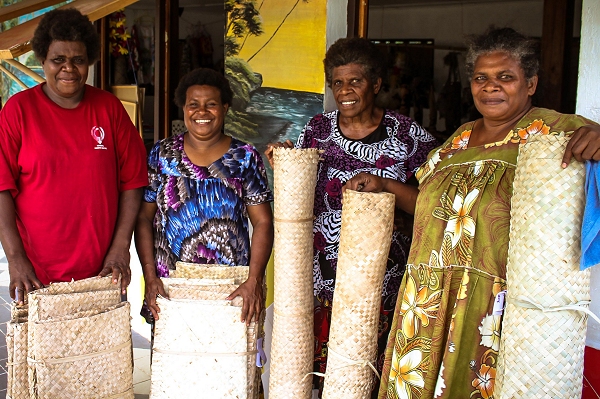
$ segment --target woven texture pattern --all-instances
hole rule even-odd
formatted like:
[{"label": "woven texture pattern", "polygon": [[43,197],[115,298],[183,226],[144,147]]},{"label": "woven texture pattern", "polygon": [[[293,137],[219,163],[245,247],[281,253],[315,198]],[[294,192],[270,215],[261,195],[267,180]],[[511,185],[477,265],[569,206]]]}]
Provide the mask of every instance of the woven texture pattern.
[{"label": "woven texture pattern", "polygon": [[394,195],[387,193],[364,193],[347,190],[344,193],[338,262],[328,349],[327,365],[322,398],[361,399],[370,397],[375,378],[373,371],[366,362],[374,363],[377,355],[377,338],[382,287],[391,241],[395,200]]},{"label": "woven texture pattern", "polygon": [[128,302],[120,303],[119,286],[112,284],[111,277],[87,279],[73,282],[52,284],[45,288],[33,292],[28,295],[29,310],[28,329],[29,389],[31,399],[43,399],[64,398],[81,399],[104,398],[133,399],[133,371],[130,320],[130,306]]},{"label": "woven texture pattern", "polygon": [[579,271],[580,243],[580,229],[585,200],[583,190],[585,179],[583,164],[573,161],[565,170],[560,167],[568,138],[542,135],[532,137],[521,147],[515,177],[511,209],[511,222],[509,256],[507,267],[507,303],[502,328],[495,397],[503,399],[516,398],[524,399],[545,398],[563,399],[580,397],[582,389],[583,359],[587,317],[585,313],[572,310],[544,311],[535,308],[534,303],[548,310],[590,300],[590,271]]},{"label": "woven texture pattern", "polygon": [[98,309],[105,309],[115,304],[120,302],[120,292],[117,288],[110,290],[106,290],[65,294],[36,294],[37,300],[31,303],[31,310],[32,316],[40,320],[46,320],[78,313],[84,311]]},{"label": "woven texture pattern", "polygon": [[234,354],[247,352],[246,325],[240,322],[241,308],[234,306],[204,305],[199,301],[169,300],[158,298],[157,303],[161,310],[160,319],[156,321],[154,340],[150,398],[154,399],[159,398],[189,398],[196,397],[200,391],[208,398],[247,398],[247,357]]},{"label": "woven texture pattern", "polygon": [[11,305],[11,320],[7,325],[6,343],[7,347],[7,398],[18,399],[29,399],[29,389],[27,365],[27,342],[28,338],[27,329],[27,309],[26,305],[18,306],[13,302]]},{"label": "woven texture pattern", "polygon": [[312,371],[314,350],[313,311],[313,283],[312,272],[313,242],[313,218],[314,196],[319,152],[315,149],[295,149],[275,148],[273,153],[274,161],[274,302],[274,321],[272,335],[269,395],[270,399],[303,399],[310,398],[312,378],[305,376]]},{"label": "woven texture pattern", "polygon": [[234,266],[212,265],[208,265],[180,262],[176,262],[176,270],[172,271],[170,277],[176,278],[197,279],[234,279],[236,284],[240,284],[247,280],[249,271],[248,266]]},{"label": "woven texture pattern", "polygon": [[177,263],[178,272],[170,276],[189,276],[198,278],[166,278],[162,280],[171,300],[156,299],[162,313],[155,327],[150,398],[155,399],[197,397],[200,391],[207,397],[257,399],[260,374],[255,362],[257,341],[264,319],[264,311],[257,323],[253,321],[248,326],[240,322],[243,300],[239,296],[230,301],[225,299],[248,277],[248,266],[215,266],[215,270],[209,270],[212,266],[187,263]]}]

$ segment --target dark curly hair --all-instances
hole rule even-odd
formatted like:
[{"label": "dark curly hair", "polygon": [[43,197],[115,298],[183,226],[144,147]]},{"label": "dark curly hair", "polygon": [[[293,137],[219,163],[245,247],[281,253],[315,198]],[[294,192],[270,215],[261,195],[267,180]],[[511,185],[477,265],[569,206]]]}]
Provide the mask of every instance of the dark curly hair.
[{"label": "dark curly hair", "polygon": [[230,105],[233,99],[233,93],[228,81],[222,74],[214,70],[207,68],[200,68],[193,70],[182,77],[174,93],[174,101],[177,106],[181,107],[185,106],[187,90],[192,86],[197,85],[205,85],[215,87],[220,91],[221,101],[223,105],[227,104]]},{"label": "dark curly hair", "polygon": [[502,28],[496,28],[492,26],[483,35],[474,35],[467,37],[468,51],[466,58],[466,67],[467,75],[471,78],[473,74],[475,62],[482,55],[498,51],[506,53],[515,59],[520,65],[524,72],[525,77],[529,80],[539,72],[539,47],[535,41],[508,27]]},{"label": "dark curly hair", "polygon": [[328,85],[331,86],[334,68],[350,64],[358,64],[363,66],[365,73],[371,82],[373,83],[383,76],[384,66],[383,61],[383,57],[375,45],[365,38],[343,38],[338,40],[327,50],[324,62],[325,75]]},{"label": "dark curly hair", "polygon": [[96,29],[87,16],[82,15],[76,8],[69,8],[67,9],[56,9],[44,14],[38,26],[35,31],[31,43],[35,56],[41,61],[45,60],[50,46],[53,41],[61,41],[82,42],[85,46],[89,65],[93,64],[99,57],[100,49],[100,39]]}]

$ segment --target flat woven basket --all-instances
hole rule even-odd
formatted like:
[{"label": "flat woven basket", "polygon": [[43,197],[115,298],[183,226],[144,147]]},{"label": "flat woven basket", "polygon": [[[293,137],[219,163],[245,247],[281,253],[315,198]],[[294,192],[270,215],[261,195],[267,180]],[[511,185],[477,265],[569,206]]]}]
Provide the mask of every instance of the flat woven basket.
[{"label": "flat woven basket", "polygon": [[584,165],[574,161],[564,170],[560,165],[569,138],[541,135],[532,137],[521,147],[515,176],[511,210],[511,223],[509,253],[507,268],[507,304],[503,321],[495,393],[494,398],[532,398],[572,399],[580,397],[582,390],[583,360],[586,332],[587,310],[590,298],[590,271],[579,271],[580,245],[580,231],[584,205]]},{"label": "flat woven basket", "polygon": [[248,266],[237,266],[215,265],[198,264],[183,262],[176,262],[176,269],[170,273],[170,277],[175,278],[198,279],[234,279],[236,284],[241,284],[248,278],[249,268]]},{"label": "flat woven basket", "polygon": [[365,193],[347,190],[344,193],[339,251],[328,350],[327,368],[324,381],[323,398],[356,399],[369,398],[375,382],[374,365],[377,354],[377,341],[382,288],[391,242],[395,202],[394,195],[387,193]]},{"label": "flat woven basket", "polygon": [[7,391],[6,395],[7,399],[29,399],[29,389],[27,363],[27,342],[28,338],[27,329],[27,305],[16,305],[16,303],[11,303],[11,320],[7,325],[6,343],[7,347]]},{"label": "flat woven basket", "polygon": [[29,382],[30,399],[60,398],[81,399],[103,398],[133,399],[133,368],[129,302],[120,303],[119,285],[112,284],[111,277],[104,277],[54,284],[29,294],[28,344]]},{"label": "flat woven basket", "polygon": [[208,398],[237,398],[244,399],[248,397],[248,341],[246,324],[240,322],[241,307],[205,304],[200,300],[165,299],[158,298],[157,303],[161,310],[160,317],[156,322],[154,339],[150,398],[157,399],[198,397],[198,392]]},{"label": "flat woven basket", "polygon": [[[241,316],[242,297],[237,297],[230,301],[225,299],[247,279],[249,266],[216,266],[178,262],[176,271],[171,273],[172,277],[162,279],[163,283],[171,301],[158,298],[161,316],[155,327],[151,385],[151,398],[168,398],[193,397],[199,392],[204,392],[209,397],[258,399],[260,375],[256,362],[256,346],[264,321],[264,311],[257,324],[254,320],[247,326],[239,321]],[[214,342],[210,346],[203,340],[191,338],[169,342],[172,334],[178,334],[182,328],[194,337],[214,337]],[[232,353],[231,346],[239,344],[236,333],[241,327],[245,332],[245,344],[242,351],[238,346]],[[196,378],[199,367],[203,370],[201,379]],[[187,309],[191,309],[191,314],[178,315]],[[221,332],[231,327],[232,332]],[[217,352],[217,347],[226,348]],[[189,278],[180,278],[181,274]],[[165,308],[168,313],[165,320]],[[246,371],[241,373],[240,367]],[[194,317],[195,312],[201,312]]]},{"label": "flat woven basket", "polygon": [[274,163],[274,308],[269,385],[269,398],[274,399],[286,398],[295,399],[310,399],[312,378],[306,376],[312,371],[314,355],[313,306],[313,216],[314,198],[319,151],[315,149],[294,149],[274,148]]}]

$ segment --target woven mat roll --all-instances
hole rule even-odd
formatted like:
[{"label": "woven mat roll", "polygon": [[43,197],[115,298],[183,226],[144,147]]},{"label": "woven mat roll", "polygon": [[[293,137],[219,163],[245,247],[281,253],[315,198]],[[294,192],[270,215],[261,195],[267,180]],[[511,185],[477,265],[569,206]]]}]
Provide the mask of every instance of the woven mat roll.
[{"label": "woven mat roll", "polygon": [[364,193],[346,190],[344,195],[340,241],[328,351],[327,367],[324,383],[323,398],[363,399],[370,397],[375,379],[374,373],[369,363],[374,367],[377,354],[377,338],[382,288],[391,242],[395,201],[394,195],[387,193]]},{"label": "woven mat roll", "polygon": [[241,308],[236,306],[202,305],[201,301],[169,300],[158,298],[157,303],[161,310],[160,319],[156,321],[154,340],[150,399],[157,399],[198,397],[199,393],[208,398],[247,398],[247,332],[246,325],[240,322]]},{"label": "woven mat roll", "polygon": [[312,378],[304,378],[312,371],[314,354],[313,307],[313,213],[317,166],[320,153],[315,149],[293,149],[275,148],[273,153],[274,161],[274,308],[269,385],[269,398],[274,399],[286,398],[301,399],[310,398]]},{"label": "woven mat roll", "polygon": [[14,399],[29,399],[29,392],[27,356],[27,319],[20,318],[15,320],[11,320],[7,325],[6,343],[7,347],[7,398]]},{"label": "woven mat roll", "polygon": [[[590,297],[590,271],[579,271],[580,243],[580,230],[584,206],[584,165],[574,160],[565,170],[560,167],[568,138],[552,136],[533,136],[521,147],[515,176],[511,210],[511,223],[509,253],[507,268],[507,304],[503,321],[495,393],[495,398],[536,398],[568,399],[581,397],[582,389],[583,359],[585,342],[587,314],[576,310],[551,311],[559,307],[579,304],[573,308],[588,309]],[[535,307],[539,305],[547,312]]]},{"label": "woven mat roll", "polygon": [[72,319],[70,315],[50,321],[29,322],[30,337],[29,346],[30,385],[35,382],[32,398],[48,399],[61,398],[79,399],[106,398],[133,399],[132,346],[130,324],[130,303],[122,302],[92,316]]}]

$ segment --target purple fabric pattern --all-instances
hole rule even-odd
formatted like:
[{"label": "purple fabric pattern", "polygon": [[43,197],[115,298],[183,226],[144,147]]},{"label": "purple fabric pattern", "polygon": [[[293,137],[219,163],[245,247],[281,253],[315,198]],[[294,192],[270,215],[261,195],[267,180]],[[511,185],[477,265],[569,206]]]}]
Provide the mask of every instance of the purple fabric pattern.
[{"label": "purple fabric pattern", "polygon": [[[314,262],[313,267],[314,295],[322,301],[328,302],[333,300],[341,221],[341,187],[350,179],[361,172],[365,172],[406,183],[420,165],[426,161],[428,153],[438,145],[434,137],[409,118],[386,109],[382,122],[385,133],[377,140],[354,140],[346,138],[338,127],[338,111],[318,115],[311,119],[300,135],[296,147],[303,148],[318,148],[324,151],[318,169],[314,211]],[[398,231],[394,231],[388,264],[382,293],[384,310],[393,310],[398,290],[405,266],[411,239]]]}]

